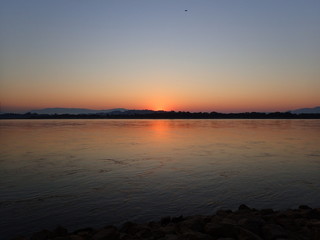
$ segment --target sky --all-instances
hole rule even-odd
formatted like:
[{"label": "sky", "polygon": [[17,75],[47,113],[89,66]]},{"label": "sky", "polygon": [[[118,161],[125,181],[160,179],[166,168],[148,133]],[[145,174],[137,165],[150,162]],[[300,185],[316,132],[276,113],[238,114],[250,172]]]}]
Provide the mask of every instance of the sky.
[{"label": "sky", "polygon": [[2,112],[18,112],[44,108],[57,107],[103,109],[115,108],[190,111],[194,112],[203,111],[231,112],[254,111],[282,111],[306,107],[314,107],[320,104],[320,0],[270,0],[266,1],[246,0],[58,0],[0,0],[0,99]]}]

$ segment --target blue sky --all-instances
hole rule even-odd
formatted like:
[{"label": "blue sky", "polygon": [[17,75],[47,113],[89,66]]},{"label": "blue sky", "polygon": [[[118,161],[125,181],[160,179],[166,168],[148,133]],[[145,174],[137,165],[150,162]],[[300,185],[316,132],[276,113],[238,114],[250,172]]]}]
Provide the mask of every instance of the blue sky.
[{"label": "blue sky", "polygon": [[116,107],[200,111],[250,111],[281,110],[319,105],[320,75],[320,1],[205,1],[160,0],[94,1],[63,1],[35,0],[25,1],[5,0],[0,2],[0,46],[1,56],[0,60],[1,80],[0,98],[3,109],[15,111],[46,107],[71,107],[110,108]]}]

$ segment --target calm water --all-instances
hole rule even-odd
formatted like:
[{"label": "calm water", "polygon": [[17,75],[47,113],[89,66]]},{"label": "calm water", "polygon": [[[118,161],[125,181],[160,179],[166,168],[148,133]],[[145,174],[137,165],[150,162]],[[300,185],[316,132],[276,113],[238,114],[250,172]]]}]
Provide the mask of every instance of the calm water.
[{"label": "calm water", "polygon": [[0,235],[5,237],[22,233],[26,234],[44,228],[52,229],[60,223],[72,230],[83,227],[99,227],[109,224],[120,224],[126,221],[144,221],[157,220],[161,216],[172,215],[210,214],[221,208],[235,209],[241,203],[258,208],[286,209],[296,207],[300,204],[307,204],[313,207],[320,207],[320,120],[315,120],[0,120]]}]

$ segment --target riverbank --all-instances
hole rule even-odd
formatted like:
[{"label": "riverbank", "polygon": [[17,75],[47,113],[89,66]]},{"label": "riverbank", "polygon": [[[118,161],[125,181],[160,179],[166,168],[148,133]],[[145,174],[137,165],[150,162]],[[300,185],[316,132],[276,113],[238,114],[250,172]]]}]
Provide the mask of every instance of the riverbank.
[{"label": "riverbank", "polygon": [[28,237],[24,237],[20,236],[12,238],[12,240],[44,240],[48,239],[57,240],[123,240],[153,239],[170,240],[215,240],[213,239],[228,240],[236,239],[243,240],[260,240],[262,239],[271,240],[275,239],[320,240],[320,208],[312,208],[303,205],[296,209],[292,209],[281,211],[276,211],[269,209],[256,210],[244,205],[240,205],[238,211],[224,210],[219,210],[213,215],[200,215],[194,216],[164,217],[157,222],[151,222],[140,224],[130,222],[124,223],[121,227],[109,226],[99,229],[88,228],[70,232],[61,226],[52,231],[44,230],[35,233]]}]

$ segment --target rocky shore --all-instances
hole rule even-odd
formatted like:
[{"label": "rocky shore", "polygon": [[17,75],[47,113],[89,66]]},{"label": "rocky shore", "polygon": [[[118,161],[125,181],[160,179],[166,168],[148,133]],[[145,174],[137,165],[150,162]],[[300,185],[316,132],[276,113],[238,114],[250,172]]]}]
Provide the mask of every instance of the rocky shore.
[{"label": "rocky shore", "polygon": [[109,226],[100,229],[86,228],[71,232],[62,227],[57,227],[54,231],[44,230],[35,233],[28,237],[17,236],[11,240],[113,240],[136,240],[140,239],[153,240],[213,240],[217,239],[222,240],[259,240],[263,239],[270,240],[293,239],[314,240],[320,240],[320,208],[313,208],[303,205],[296,209],[292,209],[281,211],[276,211],[269,209],[256,210],[245,205],[240,205],[238,211],[224,210],[219,210],[213,215],[200,215],[184,217],[163,217],[159,222],[151,222],[140,224],[129,222],[124,223],[121,227]]}]

